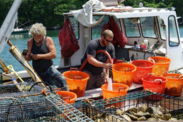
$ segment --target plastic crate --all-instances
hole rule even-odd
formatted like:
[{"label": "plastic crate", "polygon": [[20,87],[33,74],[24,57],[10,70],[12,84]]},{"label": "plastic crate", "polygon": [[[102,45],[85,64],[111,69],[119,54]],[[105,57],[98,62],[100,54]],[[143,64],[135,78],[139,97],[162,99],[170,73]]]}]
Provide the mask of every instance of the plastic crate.
[{"label": "plastic crate", "polygon": [[[96,100],[91,100],[90,102],[84,101],[81,103],[83,104],[82,108],[81,108],[84,114],[85,114],[94,120],[100,121],[104,121],[104,120],[103,116],[105,115],[106,122],[107,121],[120,121],[119,118],[123,120],[121,121],[128,121],[124,116],[120,116],[116,113],[118,109],[123,109],[121,110],[126,111],[130,108],[136,107],[137,109],[142,106],[144,105],[147,107],[157,107],[161,106],[162,111],[163,115],[168,110],[173,118],[179,119],[183,119],[183,100],[180,98],[178,98],[162,94],[150,92],[148,91],[141,91],[143,92],[139,92],[130,94],[123,96],[108,99]],[[143,120],[146,121],[148,120]]]}]

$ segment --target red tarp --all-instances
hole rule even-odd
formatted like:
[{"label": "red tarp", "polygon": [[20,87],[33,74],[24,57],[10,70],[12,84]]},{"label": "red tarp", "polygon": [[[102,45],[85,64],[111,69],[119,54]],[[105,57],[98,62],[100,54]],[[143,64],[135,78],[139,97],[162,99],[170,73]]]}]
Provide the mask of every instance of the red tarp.
[{"label": "red tarp", "polygon": [[79,48],[78,42],[76,38],[73,30],[72,25],[69,19],[67,18],[64,23],[64,24],[62,28],[59,32],[59,43],[61,47],[61,52],[62,58],[69,57],[71,57]]},{"label": "red tarp", "polygon": [[102,34],[104,30],[109,29],[113,32],[114,36],[112,43],[114,46],[120,45],[121,48],[124,48],[125,44],[126,46],[127,40],[127,39],[123,34],[120,28],[119,27],[119,26],[116,22],[114,18],[111,16],[108,22],[109,23],[104,24],[102,29],[102,33],[100,34]]}]

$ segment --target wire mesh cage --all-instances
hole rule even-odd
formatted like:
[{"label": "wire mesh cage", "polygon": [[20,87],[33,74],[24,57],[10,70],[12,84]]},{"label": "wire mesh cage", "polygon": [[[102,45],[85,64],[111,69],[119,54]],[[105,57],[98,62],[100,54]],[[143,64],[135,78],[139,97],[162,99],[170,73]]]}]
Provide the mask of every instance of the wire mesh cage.
[{"label": "wire mesh cage", "polygon": [[10,97],[14,97],[23,93],[25,94],[29,94],[41,92],[42,89],[43,91],[43,87],[36,85],[33,84],[35,83],[29,83],[23,82],[25,83],[10,84],[1,84],[0,87],[0,97],[8,97],[6,96]]},{"label": "wire mesh cage", "polygon": [[61,122],[79,121],[84,122],[92,122],[93,120],[86,116],[81,112],[77,110],[77,109],[63,101],[58,95],[51,93],[48,94],[44,93],[30,94],[26,95],[18,93],[16,93],[20,94],[15,97],[1,97],[0,100],[0,120],[1,122],[10,121],[29,121],[34,122],[41,121],[48,122],[52,121]]},{"label": "wire mesh cage", "polygon": [[162,94],[152,92],[148,91],[141,91],[143,92],[132,93],[124,96],[116,97],[108,99],[96,100],[86,100],[82,102],[83,106],[82,109],[83,113],[90,117],[92,119],[99,122],[104,121],[133,121],[159,121],[163,120],[165,121],[169,120],[171,121],[182,120],[183,118],[183,102],[181,98],[174,97]]}]

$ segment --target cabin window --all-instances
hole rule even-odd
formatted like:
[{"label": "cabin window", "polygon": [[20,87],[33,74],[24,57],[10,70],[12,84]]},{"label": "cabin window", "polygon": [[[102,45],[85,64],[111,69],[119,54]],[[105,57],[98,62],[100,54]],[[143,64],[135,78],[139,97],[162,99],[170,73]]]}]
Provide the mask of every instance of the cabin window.
[{"label": "cabin window", "polygon": [[70,20],[73,28],[73,30],[77,40],[79,39],[79,24],[77,20],[73,17],[69,17]]},{"label": "cabin window", "polygon": [[130,18],[128,19],[124,19],[124,22],[126,34],[127,37],[140,37],[139,27],[138,26],[138,22],[139,20],[135,18]]},{"label": "cabin window", "polygon": [[[106,15],[105,17],[104,15],[104,19],[97,25],[93,27],[92,26],[91,32],[92,30],[92,38],[91,36],[92,40],[98,38],[100,38],[103,26],[105,24],[109,21],[109,16]],[[117,19],[117,18],[113,16],[116,21],[118,24],[121,30],[121,27],[119,19]],[[100,15],[96,16],[97,15],[94,16],[93,16],[96,21],[100,19],[102,16],[98,16]]]},{"label": "cabin window", "polygon": [[166,40],[166,35],[165,37],[166,33],[166,30],[164,22],[159,16],[158,18],[158,22],[160,30],[160,33],[161,39]]},{"label": "cabin window", "polygon": [[154,17],[141,17],[140,20],[141,27],[142,31],[142,33],[144,37],[157,38],[157,30],[155,21]]},{"label": "cabin window", "polygon": [[120,20],[118,19],[114,16],[113,17],[119,26],[120,30],[122,30],[121,27]]},{"label": "cabin window", "polygon": [[174,46],[178,46],[179,44],[178,32],[177,31],[176,20],[174,16],[170,16],[168,20],[169,30],[169,44],[172,48]]}]

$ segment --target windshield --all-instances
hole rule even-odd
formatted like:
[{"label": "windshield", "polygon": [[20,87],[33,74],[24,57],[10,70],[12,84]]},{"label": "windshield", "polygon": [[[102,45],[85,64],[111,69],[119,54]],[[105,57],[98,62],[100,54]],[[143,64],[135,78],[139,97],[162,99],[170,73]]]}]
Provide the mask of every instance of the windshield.
[{"label": "windshield", "polygon": [[70,21],[72,25],[73,30],[77,40],[78,38],[79,40],[79,24],[77,20],[73,17],[69,17]]},{"label": "windshield", "polygon": [[[124,21],[125,29],[127,38],[128,37],[139,37],[141,36],[140,33],[141,32],[142,32],[142,36],[146,37],[151,38],[157,38],[158,33],[157,30],[155,21],[155,17],[139,17],[137,18],[125,18]],[[141,27],[141,31],[140,31],[139,27],[140,29]]]},{"label": "windshield", "polygon": [[165,35],[166,33],[164,21],[159,17],[158,18],[158,24],[160,29],[160,33],[161,39],[165,40],[166,39]]},{"label": "windshield", "polygon": [[127,37],[140,37],[140,34],[138,24],[139,20],[135,18],[131,18],[127,19],[124,19],[124,22],[126,34]]},{"label": "windshield", "polygon": [[142,35],[145,37],[157,38],[157,32],[155,20],[155,17],[141,17],[140,20],[140,22],[142,30]]},{"label": "windshield", "polygon": [[169,28],[169,44],[172,48],[174,46],[178,46],[180,42],[179,41],[177,29],[176,23],[175,19],[176,20],[174,16],[170,16],[168,20]]},{"label": "windshield", "polygon": [[[92,27],[92,39],[100,38],[103,26],[109,21],[109,16],[106,15],[102,21],[101,20],[100,24],[96,25],[97,26]],[[119,19],[117,19],[114,15],[113,17],[119,26],[121,30],[121,27]],[[93,16],[95,20],[98,20],[103,16],[95,15]]]}]

